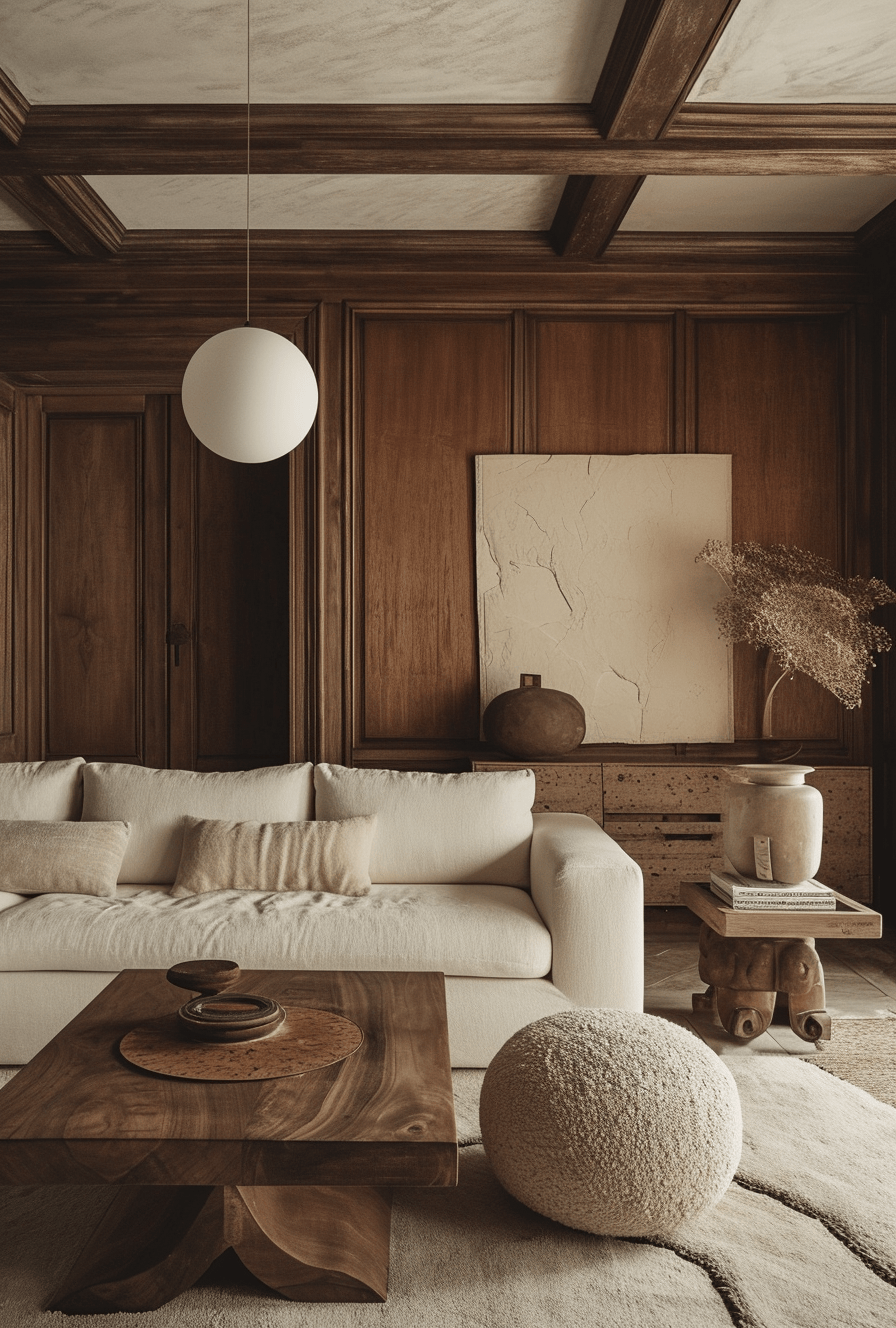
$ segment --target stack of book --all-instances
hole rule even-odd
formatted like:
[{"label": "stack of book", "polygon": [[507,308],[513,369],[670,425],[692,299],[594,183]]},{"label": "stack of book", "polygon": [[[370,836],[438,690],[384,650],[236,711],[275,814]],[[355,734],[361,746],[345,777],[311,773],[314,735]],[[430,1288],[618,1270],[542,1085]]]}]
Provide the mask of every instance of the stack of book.
[{"label": "stack of book", "polygon": [[836,896],[832,890],[811,878],[796,884],[788,885],[751,878],[734,871],[728,872],[711,871],[710,876],[710,888],[724,903],[735,910],[754,911],[778,910],[783,911],[833,911],[836,907]]}]

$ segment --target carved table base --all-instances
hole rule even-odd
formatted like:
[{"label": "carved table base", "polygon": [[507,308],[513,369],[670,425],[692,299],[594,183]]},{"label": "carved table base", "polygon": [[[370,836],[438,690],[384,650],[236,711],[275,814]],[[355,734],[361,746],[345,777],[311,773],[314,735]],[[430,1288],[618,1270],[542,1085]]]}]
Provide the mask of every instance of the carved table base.
[{"label": "carved table base", "polygon": [[154,1310],[188,1289],[226,1249],[232,1248],[246,1268],[268,1286],[291,1300],[318,1302],[381,1302],[386,1300],[392,1191],[363,1187],[237,1186],[207,1187],[126,1186],[121,1189],[76,1262],[50,1308],[70,1313]]},{"label": "carved table base", "polygon": [[831,1017],[826,1013],[823,971],[812,938],[796,939],[721,936],[704,922],[700,930],[699,975],[708,984],[706,992],[693,994],[692,1006],[695,1011],[717,1011],[720,1021],[731,1036],[744,1041],[753,1039],[768,1030],[777,1003],[785,1001],[792,1030],[803,1040],[813,1042],[830,1038]]}]

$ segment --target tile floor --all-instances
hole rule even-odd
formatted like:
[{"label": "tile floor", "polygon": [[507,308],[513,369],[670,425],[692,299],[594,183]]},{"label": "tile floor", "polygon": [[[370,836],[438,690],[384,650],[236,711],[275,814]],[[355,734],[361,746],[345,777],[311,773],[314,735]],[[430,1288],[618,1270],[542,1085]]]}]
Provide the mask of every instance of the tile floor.
[{"label": "tile floor", "polygon": [[[645,927],[645,1010],[690,1028],[721,1055],[811,1054],[815,1045],[798,1038],[786,1024],[773,1023],[768,1032],[748,1043],[738,1043],[709,1015],[694,1013],[691,1008],[691,993],[706,989],[698,974],[698,920],[685,909],[648,909]],[[882,940],[821,940],[816,944],[825,975],[827,1009],[831,1016],[873,1017],[896,1014],[896,929],[885,926]]]}]

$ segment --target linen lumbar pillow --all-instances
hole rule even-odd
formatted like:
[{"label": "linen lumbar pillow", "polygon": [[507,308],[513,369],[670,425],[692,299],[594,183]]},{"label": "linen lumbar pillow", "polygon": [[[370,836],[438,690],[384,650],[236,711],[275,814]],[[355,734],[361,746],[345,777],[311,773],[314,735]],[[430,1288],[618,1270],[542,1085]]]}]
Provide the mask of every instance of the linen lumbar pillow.
[{"label": "linen lumbar pillow", "polygon": [[319,891],[352,896],[367,895],[370,890],[369,860],[377,817],[370,815],[335,821],[242,822],[185,817],[183,850],[172,896],[181,897],[225,889],[245,889],[263,891]]},{"label": "linen lumbar pillow", "polygon": [[128,840],[130,825],[125,822],[93,822],[0,820],[0,890],[23,894],[70,893],[111,897],[115,895],[117,878]]}]

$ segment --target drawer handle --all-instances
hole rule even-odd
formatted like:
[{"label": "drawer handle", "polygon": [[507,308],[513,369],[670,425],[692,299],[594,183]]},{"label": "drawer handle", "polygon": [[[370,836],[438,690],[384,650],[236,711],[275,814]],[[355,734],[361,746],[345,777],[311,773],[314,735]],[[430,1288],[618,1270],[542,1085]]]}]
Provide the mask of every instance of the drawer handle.
[{"label": "drawer handle", "polygon": [[664,832],[664,838],[667,840],[682,840],[705,841],[712,841],[714,837],[712,833],[668,833]]}]

